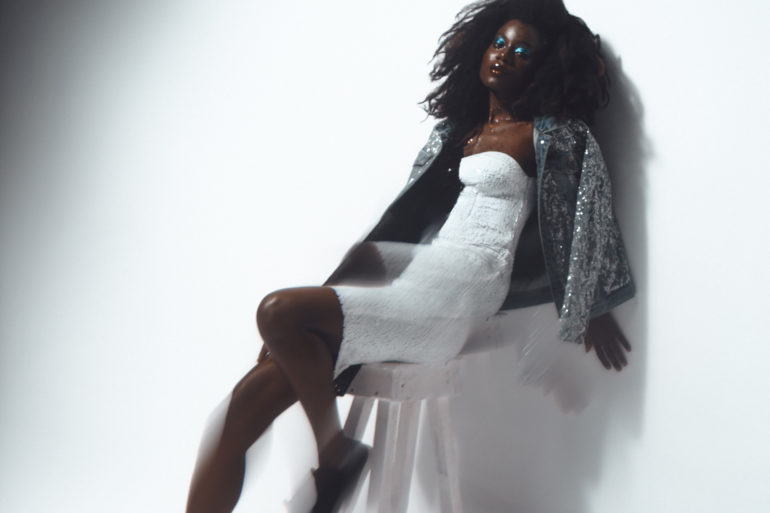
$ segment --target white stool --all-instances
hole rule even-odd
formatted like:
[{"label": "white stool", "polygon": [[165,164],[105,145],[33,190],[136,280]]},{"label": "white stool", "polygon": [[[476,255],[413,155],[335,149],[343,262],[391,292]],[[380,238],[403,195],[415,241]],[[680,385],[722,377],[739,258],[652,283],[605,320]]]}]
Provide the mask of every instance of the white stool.
[{"label": "white stool", "polygon": [[449,398],[457,393],[460,359],[455,359],[445,364],[431,365],[400,363],[382,363],[363,365],[347,392],[354,397],[344,428],[345,434],[350,438],[361,439],[376,400],[377,410],[373,447],[366,469],[340,511],[344,513],[352,512],[368,469],[370,475],[367,499],[367,511],[381,513],[404,513],[407,508],[415,454],[417,430],[423,405],[434,443],[438,477],[441,513],[461,513],[461,506],[454,435],[449,414]]}]

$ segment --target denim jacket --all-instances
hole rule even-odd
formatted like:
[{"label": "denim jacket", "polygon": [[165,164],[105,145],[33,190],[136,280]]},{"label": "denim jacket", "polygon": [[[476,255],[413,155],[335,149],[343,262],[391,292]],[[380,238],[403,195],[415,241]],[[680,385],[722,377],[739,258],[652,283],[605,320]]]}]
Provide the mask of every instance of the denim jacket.
[{"label": "denim jacket", "polygon": [[[589,318],[606,312],[634,295],[635,289],[617,222],[613,212],[609,177],[599,146],[584,122],[577,120],[560,121],[545,117],[535,119],[533,137],[536,153],[537,187],[537,215],[530,218],[531,236],[523,235],[517,250],[511,284],[502,310],[553,301],[559,314],[561,340],[582,343]],[[422,242],[434,232],[451,209],[461,186],[458,179],[442,178],[453,171],[460,158],[440,158],[451,150],[444,148],[453,127],[446,121],[441,121],[434,128],[427,142],[417,155],[408,182],[364,241],[383,241]],[[517,272],[519,254],[528,252],[543,256],[534,259],[545,264],[541,272]],[[336,271],[332,278],[340,280]]]}]

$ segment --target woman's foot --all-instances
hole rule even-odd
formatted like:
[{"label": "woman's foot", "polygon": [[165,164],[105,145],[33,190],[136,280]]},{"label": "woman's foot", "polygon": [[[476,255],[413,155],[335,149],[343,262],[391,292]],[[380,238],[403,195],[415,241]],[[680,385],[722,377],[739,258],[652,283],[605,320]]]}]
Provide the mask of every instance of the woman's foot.
[{"label": "woman's foot", "polygon": [[334,445],[324,452],[324,463],[317,469],[312,472],[316,487],[317,495],[316,502],[310,513],[334,513],[340,505],[343,497],[355,483],[363,470],[369,453],[369,447],[355,440],[342,437]]}]

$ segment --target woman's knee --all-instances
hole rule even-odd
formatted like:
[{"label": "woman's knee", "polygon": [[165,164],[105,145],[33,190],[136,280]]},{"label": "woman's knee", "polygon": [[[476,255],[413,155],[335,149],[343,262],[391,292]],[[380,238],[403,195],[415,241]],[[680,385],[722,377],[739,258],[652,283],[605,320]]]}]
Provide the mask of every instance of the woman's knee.
[{"label": "woman's knee", "polygon": [[296,323],[294,302],[290,295],[280,290],[271,293],[264,297],[260,303],[257,310],[256,317],[257,325],[260,332],[267,340],[276,334],[282,329]]},{"label": "woman's knee", "polygon": [[323,287],[304,287],[306,288],[284,289],[268,294],[261,302],[257,310],[257,326],[264,342],[272,353],[281,352],[285,349],[296,354],[297,344],[307,343],[306,337],[298,336],[304,333],[310,333],[320,336],[330,351],[335,351],[341,337],[342,327],[342,314],[336,294],[330,289]]}]

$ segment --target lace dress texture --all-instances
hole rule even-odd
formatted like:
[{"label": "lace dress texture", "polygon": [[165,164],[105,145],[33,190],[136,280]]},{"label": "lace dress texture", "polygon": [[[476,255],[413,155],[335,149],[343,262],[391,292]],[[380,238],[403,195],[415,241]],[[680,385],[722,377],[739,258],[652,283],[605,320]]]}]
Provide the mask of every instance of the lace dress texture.
[{"label": "lace dress texture", "polygon": [[515,159],[505,153],[488,151],[464,157],[460,162],[459,177],[464,187],[440,231],[429,243],[409,245],[409,263],[400,275],[389,285],[372,287],[340,285],[332,287],[340,299],[343,315],[343,337],[335,368],[335,376],[352,364],[388,361],[431,363],[449,360],[459,353],[476,327],[498,312],[507,294],[516,246],[523,227],[536,202],[536,180],[525,173]]}]

